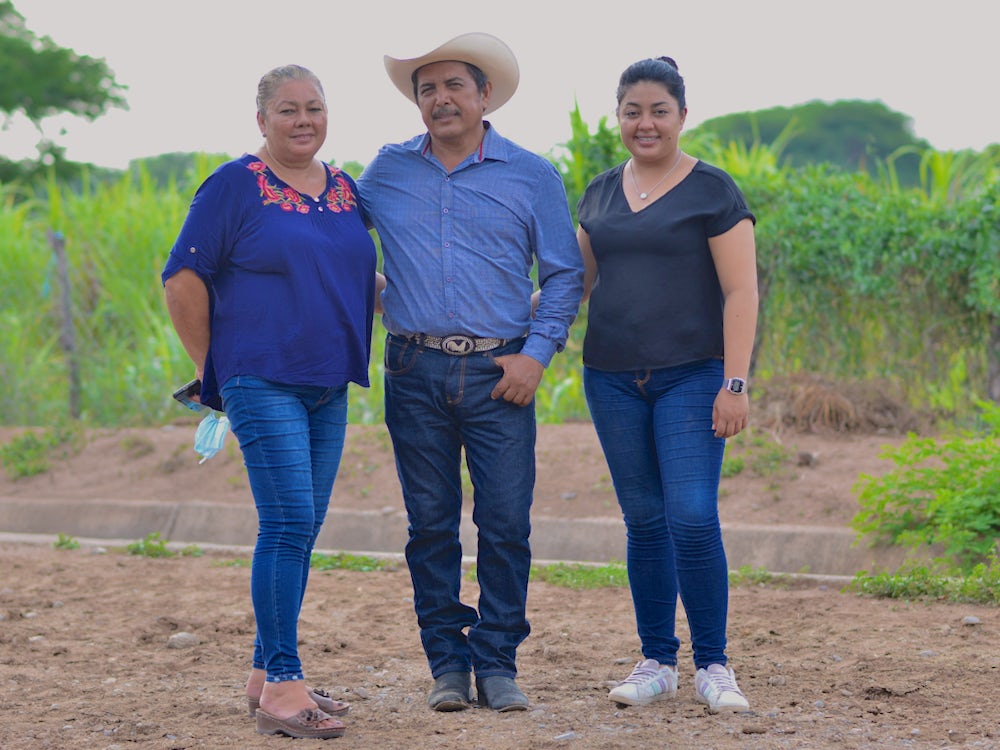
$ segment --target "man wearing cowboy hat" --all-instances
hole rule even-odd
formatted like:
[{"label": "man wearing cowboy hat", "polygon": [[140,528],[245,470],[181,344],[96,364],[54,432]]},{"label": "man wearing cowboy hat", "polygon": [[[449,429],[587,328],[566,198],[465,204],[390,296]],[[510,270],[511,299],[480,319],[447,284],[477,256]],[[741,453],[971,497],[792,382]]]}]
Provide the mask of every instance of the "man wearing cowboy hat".
[{"label": "man wearing cowboy hat", "polygon": [[[386,285],[381,300],[385,329],[385,411],[409,522],[406,556],[413,584],[415,612],[434,683],[427,701],[432,709],[453,712],[472,703],[471,672],[475,672],[478,703],[499,711],[524,710],[529,701],[516,684],[515,650],[530,632],[525,613],[530,560],[529,517],[535,474],[535,391],[552,356],[563,347],[582,295],[582,262],[561,178],[551,163],[500,136],[484,117],[504,104],[515,92],[520,75],[514,54],[502,41],[485,33],[469,33],[454,38],[420,58],[384,58],[390,79],[419,109],[427,131],[403,143],[383,146],[357,183],[364,207],[381,240]],[[462,506],[461,464],[463,449],[473,489],[473,520],[478,527],[477,570],[480,592],[477,609],[460,601],[462,548],[459,537]],[[533,294],[532,267],[536,264],[540,290]]]}]

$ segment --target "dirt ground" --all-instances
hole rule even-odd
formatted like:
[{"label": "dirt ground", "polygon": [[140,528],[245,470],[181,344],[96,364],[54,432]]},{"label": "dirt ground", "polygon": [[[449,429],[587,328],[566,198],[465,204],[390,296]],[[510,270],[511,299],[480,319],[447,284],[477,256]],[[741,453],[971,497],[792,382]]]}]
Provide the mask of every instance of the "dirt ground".
[{"label": "dirt ground", "polygon": [[[778,586],[734,587],[730,597],[729,655],[753,710],[743,715],[711,716],[693,698],[693,672],[682,610],[677,623],[682,640],[680,689],[677,698],[642,708],[620,707],[606,698],[609,686],[626,675],[640,655],[628,589],[576,591],[533,582],[528,596],[532,632],[519,651],[520,684],[533,704],[528,713],[500,714],[484,709],[438,715],[424,705],[430,679],[418,639],[407,572],[401,563],[391,570],[375,572],[328,571],[312,575],[300,626],[301,652],[310,682],[353,704],[346,735],[330,745],[366,749],[510,750],[560,748],[1000,748],[1000,723],[993,707],[1000,703],[1000,613],[996,608],[939,603],[901,603],[844,593],[841,581],[806,578]],[[0,747],[4,750],[244,749],[282,746],[288,739],[259,736],[247,715],[242,690],[253,631],[248,568],[231,562],[248,557],[245,551],[210,551],[201,557],[147,558],[88,544],[77,550],[56,551],[50,544],[3,541],[0,545]],[[811,417],[791,418],[771,403],[758,405],[755,431],[731,451],[747,468],[723,482],[720,510],[724,523],[771,523],[846,526],[858,508],[852,488],[860,472],[878,474],[888,468],[879,451],[904,439],[896,425],[824,426]],[[184,499],[242,503],[253,513],[235,440],[202,467],[191,449],[194,421],[186,420],[164,428],[92,431],[80,451],[39,476],[20,480],[0,479],[0,498]],[[540,426],[536,515],[565,518],[618,514],[606,469],[590,424]],[[401,505],[384,427],[351,427],[333,502],[340,507],[378,509]],[[477,585],[468,580],[465,597],[474,603]],[[0,443],[23,432],[0,428]],[[319,745],[303,739],[295,747]]]}]

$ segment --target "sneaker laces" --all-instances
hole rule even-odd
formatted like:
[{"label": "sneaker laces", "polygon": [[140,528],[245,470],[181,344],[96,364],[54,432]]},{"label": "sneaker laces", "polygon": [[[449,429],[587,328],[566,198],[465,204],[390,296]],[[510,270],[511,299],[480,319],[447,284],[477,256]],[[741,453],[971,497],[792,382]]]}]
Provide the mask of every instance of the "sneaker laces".
[{"label": "sneaker laces", "polygon": [[649,665],[649,660],[643,662],[639,662],[628,677],[619,684],[641,684],[658,676],[663,666],[655,667]]},{"label": "sneaker laces", "polygon": [[[711,665],[709,668],[705,669],[705,675],[712,686],[721,692],[727,692],[736,693],[742,695],[742,692],[738,686],[731,671],[727,668],[720,665]],[[716,666],[718,666],[718,669],[712,669]]]}]

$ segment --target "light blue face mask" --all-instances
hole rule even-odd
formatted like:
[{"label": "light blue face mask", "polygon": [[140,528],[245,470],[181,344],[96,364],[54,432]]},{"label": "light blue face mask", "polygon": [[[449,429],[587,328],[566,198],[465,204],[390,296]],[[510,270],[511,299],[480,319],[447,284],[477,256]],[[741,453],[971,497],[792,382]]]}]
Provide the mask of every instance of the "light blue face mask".
[{"label": "light blue face mask", "polygon": [[199,463],[203,463],[222,449],[229,426],[229,420],[224,414],[209,410],[209,412],[200,423],[196,431],[194,445],[194,450],[203,456]]}]

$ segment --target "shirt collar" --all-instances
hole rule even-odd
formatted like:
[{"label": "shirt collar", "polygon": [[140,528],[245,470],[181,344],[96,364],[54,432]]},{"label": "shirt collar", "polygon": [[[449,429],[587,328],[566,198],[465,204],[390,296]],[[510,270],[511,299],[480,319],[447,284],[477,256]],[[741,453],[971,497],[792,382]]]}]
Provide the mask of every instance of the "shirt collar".
[{"label": "shirt collar", "polygon": [[[508,161],[509,157],[506,141],[495,129],[489,121],[484,120],[484,136],[479,148],[474,154],[474,163],[480,163],[487,160]],[[425,158],[430,158],[431,137],[428,131],[423,137],[414,139],[410,145],[410,149]]]}]

